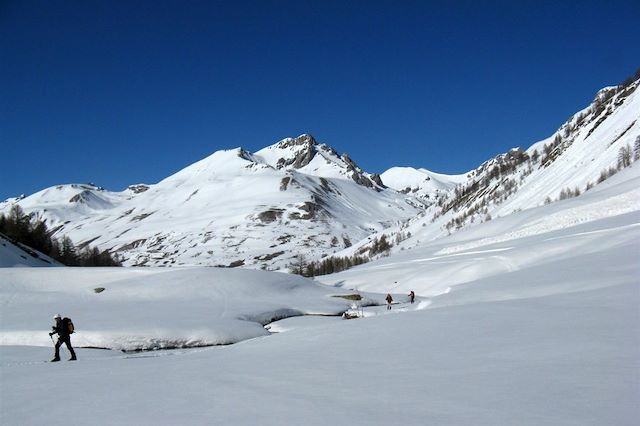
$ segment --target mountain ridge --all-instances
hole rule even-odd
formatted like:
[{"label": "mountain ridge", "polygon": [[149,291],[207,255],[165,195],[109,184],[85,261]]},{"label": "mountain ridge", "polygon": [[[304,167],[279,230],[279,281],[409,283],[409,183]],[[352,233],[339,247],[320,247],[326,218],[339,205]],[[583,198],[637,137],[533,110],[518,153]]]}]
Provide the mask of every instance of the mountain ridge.
[{"label": "mountain ridge", "polygon": [[423,207],[420,202],[381,185],[378,178],[363,171],[346,155],[338,156],[335,150],[323,144],[318,144],[311,135],[283,140],[254,154],[240,148],[218,151],[152,185],[140,184],[131,186],[121,192],[112,192],[93,185],[75,184],[50,187],[22,199],[5,201],[0,207],[0,211],[7,211],[13,203],[44,221],[59,235],[68,235],[80,244],[89,241],[100,248],[118,253],[124,260],[125,265],[175,265],[202,264],[214,266],[246,266],[266,268],[285,268],[297,252],[304,251],[313,258],[322,256],[414,215]]},{"label": "mountain ridge", "polygon": [[640,98],[636,92],[639,80],[599,90],[592,104],[576,113],[551,136],[533,144],[528,149],[514,148],[489,160],[465,174],[451,176],[408,167],[394,167],[379,175],[365,172],[346,154],[339,155],[336,150],[307,134],[286,138],[252,153],[240,147],[217,151],[156,183],[131,185],[121,192],[113,192],[92,184],[57,185],[25,197],[0,202],[0,212],[6,213],[15,204],[44,221],[60,236],[67,235],[80,244],[90,241],[99,247],[119,254],[126,265],[200,265],[286,269],[303,254],[308,260],[319,260],[326,256],[362,254],[375,239],[385,234],[399,249],[446,235],[473,224],[554,201],[570,191],[572,196],[589,189],[600,181],[598,174],[615,167],[621,151],[633,144],[636,150],[640,133]]}]

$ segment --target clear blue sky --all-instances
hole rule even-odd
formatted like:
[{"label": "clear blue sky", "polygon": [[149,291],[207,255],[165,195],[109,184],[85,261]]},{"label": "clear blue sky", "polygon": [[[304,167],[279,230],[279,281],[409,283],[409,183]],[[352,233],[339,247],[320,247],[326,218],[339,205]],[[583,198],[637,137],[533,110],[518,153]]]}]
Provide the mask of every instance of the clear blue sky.
[{"label": "clear blue sky", "polygon": [[547,136],[576,111],[586,106],[600,87],[619,83],[640,67],[640,1],[504,1],[496,2],[458,1],[252,1],[14,1],[0,1],[0,199],[36,191],[55,184],[93,182],[115,191],[135,183],[154,183],[217,150],[241,146],[253,152],[288,136],[310,133],[342,153],[346,152],[365,170],[379,173],[393,166],[423,167],[442,173],[461,173],[512,147],[525,147]]}]

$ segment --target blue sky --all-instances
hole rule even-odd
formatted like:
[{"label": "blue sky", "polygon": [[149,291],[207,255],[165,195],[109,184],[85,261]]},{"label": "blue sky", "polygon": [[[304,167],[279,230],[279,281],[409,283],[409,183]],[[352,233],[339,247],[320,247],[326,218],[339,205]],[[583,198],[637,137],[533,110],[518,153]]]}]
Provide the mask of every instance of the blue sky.
[{"label": "blue sky", "polygon": [[393,166],[424,167],[441,173],[461,173],[514,146],[526,147],[548,136],[575,111],[587,106],[599,88],[621,82],[640,66],[640,1],[588,2],[503,1],[499,2],[323,1],[42,1],[0,1],[0,200],[61,183],[93,182],[115,191],[135,183],[154,183],[217,150],[241,146],[253,152],[288,136],[309,132],[341,153],[346,152],[365,170],[379,173]]}]

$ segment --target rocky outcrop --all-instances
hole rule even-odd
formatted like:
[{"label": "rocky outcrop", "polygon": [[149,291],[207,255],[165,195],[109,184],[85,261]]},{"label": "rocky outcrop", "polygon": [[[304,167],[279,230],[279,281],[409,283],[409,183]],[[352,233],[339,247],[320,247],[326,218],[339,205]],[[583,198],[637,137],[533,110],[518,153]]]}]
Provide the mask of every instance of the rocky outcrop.
[{"label": "rocky outcrop", "polygon": [[149,188],[149,186],[144,184],[139,184],[135,185],[130,185],[127,189],[132,192],[136,194],[142,193],[147,191]]},{"label": "rocky outcrop", "polygon": [[278,160],[276,167],[278,169],[286,168],[291,166],[292,168],[297,169],[301,168],[307,165],[312,161],[316,154],[317,150],[316,151],[317,142],[313,136],[305,134],[295,138],[289,138],[284,140],[277,145],[277,148],[283,149],[294,148],[296,149],[296,156],[289,158],[282,158]]}]

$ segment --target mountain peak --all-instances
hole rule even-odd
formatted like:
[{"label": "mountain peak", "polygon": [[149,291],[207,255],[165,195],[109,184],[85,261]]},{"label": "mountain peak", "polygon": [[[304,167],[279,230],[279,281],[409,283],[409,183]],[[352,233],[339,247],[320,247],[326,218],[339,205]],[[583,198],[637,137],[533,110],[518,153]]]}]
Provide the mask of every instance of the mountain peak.
[{"label": "mountain peak", "polygon": [[293,168],[298,169],[305,167],[313,160],[318,151],[318,147],[321,146],[313,136],[309,134],[303,134],[294,138],[286,138],[272,145],[257,152],[256,156],[261,159],[266,163],[277,169]]},{"label": "mountain peak", "polygon": [[311,135],[306,133],[294,138],[287,138],[277,143],[275,147],[282,149],[286,149],[291,147],[304,146],[310,147],[314,146],[318,144],[317,140]]}]

